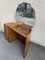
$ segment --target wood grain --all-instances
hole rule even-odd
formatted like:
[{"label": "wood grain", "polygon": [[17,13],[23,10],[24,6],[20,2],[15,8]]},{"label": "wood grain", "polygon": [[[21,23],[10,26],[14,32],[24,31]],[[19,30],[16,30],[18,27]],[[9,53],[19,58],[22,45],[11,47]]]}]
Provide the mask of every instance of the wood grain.
[{"label": "wood grain", "polygon": [[8,23],[4,24],[5,37],[9,42],[11,42],[17,39],[23,43],[24,43],[25,47],[24,45],[24,51],[23,56],[25,57],[27,55],[29,47],[29,39],[31,34],[32,28],[31,30],[32,27],[28,25],[24,24],[20,25],[17,25],[16,23],[10,22],[12,23]]}]

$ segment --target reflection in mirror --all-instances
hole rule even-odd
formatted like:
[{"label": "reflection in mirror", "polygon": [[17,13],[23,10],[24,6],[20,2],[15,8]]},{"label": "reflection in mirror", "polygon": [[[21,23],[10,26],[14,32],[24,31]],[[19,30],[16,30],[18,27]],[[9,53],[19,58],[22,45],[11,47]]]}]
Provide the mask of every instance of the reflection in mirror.
[{"label": "reflection in mirror", "polygon": [[22,2],[24,3],[19,4],[16,10],[16,21],[21,23],[25,23],[29,25],[34,26],[35,22],[35,12],[31,5],[28,3]]}]

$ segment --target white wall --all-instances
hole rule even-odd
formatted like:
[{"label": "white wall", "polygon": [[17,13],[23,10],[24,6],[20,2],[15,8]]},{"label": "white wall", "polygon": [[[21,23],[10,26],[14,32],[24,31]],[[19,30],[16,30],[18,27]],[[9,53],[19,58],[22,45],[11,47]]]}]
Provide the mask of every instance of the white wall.
[{"label": "white wall", "polygon": [[45,47],[45,0],[23,0],[25,1],[21,0],[0,0],[0,18],[2,29],[3,31],[3,24],[7,22],[13,22],[11,21],[15,22],[15,14],[16,8],[18,5],[19,4],[22,2],[23,2],[27,1],[25,2],[30,3],[35,10],[36,16],[36,22],[34,27],[32,31],[31,40],[32,41]]},{"label": "white wall", "polygon": [[36,23],[33,29],[32,34],[31,40],[35,42],[36,43],[41,44],[39,45],[45,46],[45,0],[38,0],[40,1],[36,0],[35,1],[35,5],[33,0],[32,6],[34,4],[36,12]]}]

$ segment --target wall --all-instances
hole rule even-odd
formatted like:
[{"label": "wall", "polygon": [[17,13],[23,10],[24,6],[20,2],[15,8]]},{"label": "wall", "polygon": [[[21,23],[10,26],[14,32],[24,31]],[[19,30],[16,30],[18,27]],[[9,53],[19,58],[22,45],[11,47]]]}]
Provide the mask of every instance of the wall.
[{"label": "wall", "polygon": [[27,2],[30,3],[35,10],[36,16],[36,22],[34,27],[32,31],[31,40],[31,41],[41,45],[45,47],[45,0],[24,0],[24,1],[22,0],[0,0],[0,16],[1,26],[1,30],[3,30],[3,26],[4,28],[3,24],[9,22],[13,22],[11,21],[15,22],[15,12],[18,5],[19,4],[22,2],[26,2],[25,1]]},{"label": "wall", "polygon": [[33,1],[32,6],[34,4],[36,12],[36,23],[32,32],[32,35],[31,40],[35,42],[36,43],[41,44],[39,45],[45,46],[45,12],[44,14],[45,10],[45,0],[41,0],[37,1],[35,0],[35,5]]}]

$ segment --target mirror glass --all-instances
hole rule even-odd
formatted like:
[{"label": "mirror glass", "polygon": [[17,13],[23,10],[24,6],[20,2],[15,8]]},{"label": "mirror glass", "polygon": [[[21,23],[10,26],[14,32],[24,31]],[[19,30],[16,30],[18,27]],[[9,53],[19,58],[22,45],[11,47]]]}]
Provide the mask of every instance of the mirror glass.
[{"label": "mirror glass", "polygon": [[28,3],[22,2],[24,3],[22,3],[17,6],[16,13],[16,22],[23,23],[33,26],[34,26],[35,22],[35,11],[32,6]]}]

